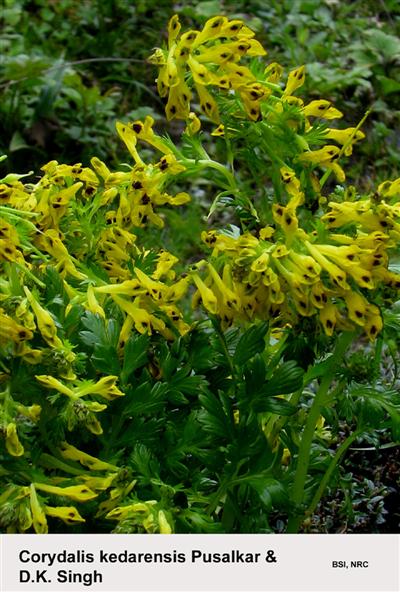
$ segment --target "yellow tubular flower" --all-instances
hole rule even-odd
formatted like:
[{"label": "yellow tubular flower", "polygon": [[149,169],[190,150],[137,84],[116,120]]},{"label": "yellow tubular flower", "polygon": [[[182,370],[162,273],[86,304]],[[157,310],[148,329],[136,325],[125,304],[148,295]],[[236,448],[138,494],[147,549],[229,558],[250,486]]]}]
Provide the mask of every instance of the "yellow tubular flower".
[{"label": "yellow tubular flower", "polygon": [[381,183],[378,187],[378,192],[381,196],[389,198],[394,197],[400,197],[400,177],[392,182],[388,181]]},{"label": "yellow tubular flower", "polygon": [[41,412],[41,406],[36,404],[35,404],[28,407],[23,405],[17,405],[18,414],[19,413],[30,419],[31,421],[35,423],[39,420]]},{"label": "yellow tubular flower", "polygon": [[217,314],[218,310],[218,302],[216,297],[209,287],[208,288],[197,273],[193,273],[192,278],[197,288],[202,302],[205,308],[212,314]]},{"label": "yellow tubular flower", "polygon": [[0,343],[12,341],[17,344],[21,344],[25,341],[30,340],[33,336],[33,332],[24,326],[18,323],[8,315],[3,313],[2,309],[0,309]]},{"label": "yellow tubular flower", "polygon": [[6,448],[10,455],[17,457],[24,455],[24,448],[19,440],[17,432],[17,428],[15,423],[12,422],[7,425],[6,430]]},{"label": "yellow tubular flower", "polygon": [[35,315],[38,328],[45,341],[52,347],[62,347],[62,341],[58,338],[55,324],[53,319],[49,312],[43,308],[33,296],[27,287],[24,286],[25,293]]},{"label": "yellow tubular flower", "polygon": [[301,66],[289,72],[288,80],[284,92],[283,96],[291,96],[295,90],[303,85],[305,78],[305,66]]},{"label": "yellow tubular flower", "polygon": [[319,263],[321,267],[327,271],[331,277],[334,284],[346,290],[350,289],[346,281],[346,273],[339,267],[330,261],[319,251],[318,246],[312,244],[305,240],[305,245],[314,259]]},{"label": "yellow tubular flower", "polygon": [[158,513],[158,518],[159,528],[160,534],[172,534],[172,528],[170,524],[167,519],[165,512],[161,509]]},{"label": "yellow tubular flower", "polygon": [[368,303],[364,297],[360,294],[356,292],[352,291],[346,291],[344,295],[344,299],[348,310],[348,315],[350,320],[361,326],[364,326],[365,320],[365,316],[368,305]]},{"label": "yellow tubular flower", "polygon": [[100,286],[93,287],[94,292],[113,295],[114,294],[118,294],[133,297],[137,296],[145,292],[145,288],[143,288],[139,280],[135,279],[131,280],[126,280],[120,283],[114,284],[108,284]]},{"label": "yellow tubular flower", "polygon": [[19,501],[21,502],[18,505],[18,522],[20,531],[24,532],[30,529],[33,523],[32,514],[30,506],[30,500],[26,499],[26,495],[24,495],[24,499]]},{"label": "yellow tubular flower", "polygon": [[379,308],[375,305],[369,304],[368,306],[365,325],[364,326],[366,332],[370,340],[374,341],[378,334],[383,328],[383,323]]},{"label": "yellow tubular flower", "polygon": [[154,280],[144,273],[139,268],[135,267],[134,271],[139,281],[146,291],[147,295],[151,296],[155,301],[163,300],[163,294],[165,290],[165,286],[162,282]]},{"label": "yellow tubular flower", "polygon": [[87,300],[85,304],[85,308],[94,314],[97,314],[105,320],[105,314],[104,310],[100,305],[95,295],[93,284],[89,284],[87,291]]},{"label": "yellow tubular flower", "polygon": [[[29,347],[24,344],[20,344],[17,349],[15,355],[22,357],[27,363],[34,365],[40,363],[42,360],[43,355],[42,351],[38,349],[34,349]],[[0,332],[0,342],[1,340],[1,330]],[[1,319],[0,322],[1,325]]]},{"label": "yellow tubular flower", "polygon": [[339,156],[340,150],[338,147],[331,145],[327,145],[322,148],[317,150],[302,153],[297,159],[302,162],[307,162],[313,164],[321,164],[325,165],[333,160]]},{"label": "yellow tubular flower", "polygon": [[201,122],[197,116],[194,112],[190,112],[187,118],[187,124],[185,129],[185,133],[191,136],[195,135],[196,134],[200,131],[201,127]]},{"label": "yellow tubular flower", "polygon": [[218,108],[215,100],[206,88],[205,86],[199,84],[195,84],[195,87],[199,96],[200,102],[200,107],[204,114],[212,121],[217,124],[220,122]]},{"label": "yellow tubular flower", "polygon": [[345,155],[348,156],[352,154],[352,147],[356,142],[361,140],[365,138],[365,134],[359,130],[353,127],[348,128],[339,130],[340,129],[336,129],[328,128],[325,136],[327,139],[331,139],[342,145],[346,145],[344,152]]},{"label": "yellow tubular flower", "polygon": [[240,310],[240,304],[239,300],[237,296],[226,284],[221,278],[210,262],[208,267],[211,277],[221,296],[223,301],[224,306],[228,307],[230,309]]},{"label": "yellow tubular flower", "polygon": [[40,504],[36,493],[35,484],[31,483],[30,488],[30,504],[33,523],[34,529],[37,534],[48,534],[48,527],[46,518],[44,510]]},{"label": "yellow tubular flower", "polygon": [[189,287],[190,281],[189,275],[181,278],[172,285],[165,288],[164,299],[165,302],[175,302],[182,299],[185,295]]},{"label": "yellow tubular flower", "polygon": [[276,62],[274,62],[270,64],[265,68],[264,73],[266,81],[272,83],[277,84],[280,80],[282,76],[283,72],[283,67],[279,64]]},{"label": "yellow tubular flower", "polygon": [[294,171],[290,168],[285,166],[280,168],[281,178],[284,184],[287,191],[293,198],[298,198],[291,202],[291,206],[296,207],[302,204],[304,200],[304,194],[301,190],[300,186],[300,182],[297,178]]},{"label": "yellow tubular flower", "polygon": [[191,94],[184,84],[179,85],[171,87],[169,93],[168,100],[165,111],[167,116],[167,120],[178,119],[187,119],[189,116],[190,108],[190,104],[189,102]]},{"label": "yellow tubular flower", "polygon": [[45,483],[35,483],[30,486],[40,491],[54,495],[58,495],[69,498],[75,501],[82,502],[90,500],[96,498],[97,494],[84,485],[75,485],[64,487],[55,486]]},{"label": "yellow tubular flower", "polygon": [[131,334],[133,326],[134,326],[134,322],[131,316],[127,315],[124,320],[119,336],[118,345],[118,349],[120,353],[122,352]]},{"label": "yellow tubular flower", "polygon": [[272,209],[274,220],[281,226],[284,231],[289,237],[293,238],[296,233],[298,229],[298,220],[294,208],[287,206],[282,206],[278,204],[273,204]]},{"label": "yellow tubular flower", "polygon": [[144,165],[144,164],[139,155],[136,149],[137,140],[136,135],[132,129],[128,125],[121,122],[116,122],[116,127],[118,134],[125,144],[128,150],[136,163],[140,165]]},{"label": "yellow tubular flower", "polygon": [[359,256],[360,250],[357,245],[345,246],[337,246],[325,244],[314,244],[314,247],[318,249],[319,252],[328,257],[334,261],[340,266],[350,270],[353,267],[359,265],[360,261]]},{"label": "yellow tubular flower", "polygon": [[71,506],[53,507],[45,506],[44,509],[46,515],[53,517],[59,518],[68,525],[72,525],[78,522],[85,522],[85,520],[79,513],[75,507]]},{"label": "yellow tubular flower", "polygon": [[359,267],[355,267],[347,270],[349,274],[357,283],[360,287],[368,289],[374,289],[375,287],[371,273],[367,270],[363,269]]},{"label": "yellow tubular flower", "polygon": [[318,309],[323,309],[328,301],[328,293],[325,287],[321,282],[317,282],[312,286],[311,291],[310,300],[313,305]]},{"label": "yellow tubular flower", "polygon": [[306,117],[314,116],[315,117],[320,117],[326,119],[332,119],[341,118],[343,115],[343,113],[333,107],[330,101],[324,100],[315,100],[312,101],[302,109],[303,112]]},{"label": "yellow tubular flower", "polygon": [[52,376],[46,375],[36,375],[35,378],[43,385],[47,388],[53,389],[67,396],[72,399],[77,399],[75,392],[70,388],[65,385],[60,381]]},{"label": "yellow tubular flower", "polygon": [[112,297],[113,299],[124,312],[125,312],[133,319],[136,330],[141,334],[145,333],[152,334],[151,327],[152,325],[151,320],[151,316],[148,311],[142,308],[137,305],[122,298],[115,294],[113,294]]},{"label": "yellow tubular flower", "polygon": [[165,276],[173,280],[175,276],[175,271],[172,271],[172,267],[179,261],[177,257],[166,251],[161,251],[158,256],[156,268],[152,275],[152,279],[159,280],[161,277]]},{"label": "yellow tubular flower", "polygon": [[60,453],[63,458],[70,460],[77,461],[84,466],[94,471],[114,470],[118,470],[118,467],[107,462],[103,461],[84,452],[71,445],[66,442],[63,442],[60,449]]},{"label": "yellow tubular flower", "polygon": [[96,157],[92,157],[94,158],[91,158],[90,162],[96,173],[106,182],[111,172],[110,170],[105,163],[98,158]]},{"label": "yellow tubular flower", "polygon": [[90,384],[89,385],[87,381],[81,386],[78,385],[74,390],[74,396],[80,398],[88,395],[89,394],[95,394],[100,396],[108,400],[112,400],[126,394],[119,390],[115,383],[119,378],[116,376],[107,376],[102,378],[98,382]]},{"label": "yellow tubular flower", "polygon": [[104,477],[95,476],[89,475],[82,475],[78,478],[83,481],[91,490],[95,492],[99,492],[104,491],[110,488],[118,473],[111,473]]},{"label": "yellow tubular flower", "polygon": [[337,323],[338,317],[338,312],[335,304],[331,303],[328,303],[320,310],[319,315],[322,324],[325,332],[328,336],[332,336],[334,330]]}]

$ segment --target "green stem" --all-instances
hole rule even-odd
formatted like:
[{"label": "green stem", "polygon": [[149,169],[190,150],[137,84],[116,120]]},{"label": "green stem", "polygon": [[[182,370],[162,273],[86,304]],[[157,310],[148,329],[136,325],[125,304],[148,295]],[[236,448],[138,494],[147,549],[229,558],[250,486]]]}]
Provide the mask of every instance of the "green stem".
[{"label": "green stem", "polygon": [[212,168],[222,174],[228,182],[228,186],[233,192],[237,192],[238,189],[234,175],[222,164],[211,159],[202,159],[198,160],[190,159],[184,159],[181,161],[183,165],[192,165],[196,166],[200,168]]},{"label": "green stem", "polygon": [[18,263],[17,261],[13,261],[14,265],[22,272],[28,276],[31,280],[41,288],[44,289],[46,288],[46,284],[45,284],[38,279],[34,274],[23,265]]},{"label": "green stem", "polygon": [[[353,334],[348,332],[342,334],[337,341],[336,347],[330,359],[330,363],[326,370],[326,374],[322,379],[318,390],[310,408],[301,440],[297,460],[292,497],[292,501],[297,508],[303,503],[307,476],[310,460],[311,449],[315,430],[322,408],[325,403],[328,392],[334,377],[334,371],[340,364],[346,350],[353,338]],[[297,533],[304,517],[294,515],[289,518],[287,530],[288,533]]]},{"label": "green stem", "polygon": [[235,368],[230,354],[227,345],[226,340],[219,321],[217,317],[211,319],[213,326],[216,331],[219,340],[222,346],[225,357],[230,370],[231,371],[232,381],[235,386],[235,390],[237,384]]},{"label": "green stem", "polygon": [[338,448],[334,456],[331,461],[329,466],[324,476],[321,481],[317,490],[306,512],[308,516],[312,514],[317,506],[332,475],[336,467],[347,450],[350,446],[357,438],[361,434],[361,430],[358,430],[346,438]]},{"label": "green stem", "polygon": [[381,333],[378,337],[376,342],[374,358],[372,363],[374,379],[375,379],[375,384],[380,374],[379,370],[380,368],[382,357],[383,341],[383,337]]},{"label": "green stem", "polygon": [[[353,132],[349,137],[342,147],[338,155],[339,159],[341,157],[347,148],[351,143],[354,137],[370,114],[372,110],[367,110],[365,114],[356,127]],[[320,181],[320,188],[322,189],[324,185],[329,177],[333,169],[327,169],[322,177]]]},{"label": "green stem", "polygon": [[42,453],[39,458],[39,463],[46,468],[56,469],[60,469],[62,471],[75,475],[79,476],[84,474],[85,470],[75,468],[51,455],[46,453]]}]

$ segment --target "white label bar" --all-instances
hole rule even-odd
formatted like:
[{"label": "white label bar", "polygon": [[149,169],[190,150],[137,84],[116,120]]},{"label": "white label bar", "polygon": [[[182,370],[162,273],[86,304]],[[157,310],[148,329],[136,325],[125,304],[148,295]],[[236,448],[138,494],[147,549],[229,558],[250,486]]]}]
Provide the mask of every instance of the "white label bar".
[{"label": "white label bar", "polygon": [[1,535],[1,592],[27,591],[50,592],[62,590],[76,591],[141,592],[149,591],[222,592],[282,592],[396,592],[400,591],[399,572],[399,559],[400,537],[395,535],[76,535]]}]

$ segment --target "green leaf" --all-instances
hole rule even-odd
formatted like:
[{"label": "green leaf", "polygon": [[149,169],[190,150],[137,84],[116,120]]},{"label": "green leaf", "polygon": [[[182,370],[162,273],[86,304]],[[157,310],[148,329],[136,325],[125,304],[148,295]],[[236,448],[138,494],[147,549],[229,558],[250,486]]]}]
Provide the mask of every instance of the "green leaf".
[{"label": "green leaf", "polygon": [[269,510],[284,503],[287,497],[285,489],[282,483],[272,477],[261,475],[255,475],[248,481],[248,485],[257,493],[262,504]]},{"label": "green leaf", "polygon": [[142,444],[138,443],[135,447],[134,451],[131,456],[131,461],[138,474],[143,478],[149,480],[153,478],[159,478],[160,467],[159,463],[149,448]]},{"label": "green leaf", "polygon": [[385,59],[389,60],[393,60],[400,55],[400,42],[399,38],[393,35],[390,35],[380,30],[376,29],[372,29],[365,32],[368,38],[368,44],[373,50],[382,55]]},{"label": "green leaf", "polygon": [[253,404],[253,409],[257,412],[268,412],[273,413],[279,415],[288,416],[293,415],[297,411],[296,407],[284,399],[276,397],[265,397],[263,398],[259,397]]},{"label": "green leaf", "polygon": [[165,404],[169,388],[167,384],[161,382],[157,382],[152,387],[150,383],[146,381],[138,386],[130,390],[127,394],[124,401],[123,414],[128,416],[133,415],[152,415],[162,410]]},{"label": "green leaf", "polygon": [[393,93],[399,92],[400,90],[400,84],[397,80],[381,75],[383,76],[377,76],[377,80],[378,80],[381,86],[382,92],[386,95]]},{"label": "green leaf", "polygon": [[117,350],[118,338],[119,340],[120,327],[116,320],[112,319],[105,321],[99,316],[87,311],[82,318],[82,324],[90,330],[79,332],[79,337],[89,348],[93,349],[91,360],[96,369],[104,373],[115,375],[120,374],[120,364]]},{"label": "green leaf", "polygon": [[196,3],[195,12],[199,17],[210,18],[221,12],[221,2],[218,0],[208,0]]},{"label": "green leaf", "polygon": [[233,363],[236,365],[242,366],[255,355],[264,351],[265,347],[265,336],[268,330],[268,322],[262,322],[257,325],[252,326],[243,334],[238,343],[233,358]]},{"label": "green leaf", "polygon": [[21,134],[18,130],[16,130],[13,135],[10,141],[9,147],[9,151],[11,152],[15,152],[22,149],[26,148],[30,148]]},{"label": "green leaf", "polygon": [[211,393],[199,395],[199,402],[203,405],[204,409],[200,411],[198,418],[204,430],[224,438],[225,439],[232,431],[232,418],[228,417],[225,411],[224,406],[221,401],[221,393],[219,399]]},{"label": "green leaf", "polygon": [[123,365],[121,373],[121,381],[124,385],[127,383],[132,373],[137,369],[145,365],[148,360],[149,337],[145,334],[141,335],[132,334],[129,338],[124,348],[124,356]]},{"label": "green leaf", "polygon": [[273,374],[271,379],[270,379],[262,390],[263,395],[270,397],[282,394],[289,394],[301,388],[303,384],[304,370],[297,365],[296,361],[290,360],[291,361],[284,362]]},{"label": "green leaf", "polygon": [[266,366],[265,362],[260,354],[256,354],[255,356],[247,366],[245,371],[245,375],[246,393],[247,397],[251,397],[258,394],[261,385],[265,384]]}]

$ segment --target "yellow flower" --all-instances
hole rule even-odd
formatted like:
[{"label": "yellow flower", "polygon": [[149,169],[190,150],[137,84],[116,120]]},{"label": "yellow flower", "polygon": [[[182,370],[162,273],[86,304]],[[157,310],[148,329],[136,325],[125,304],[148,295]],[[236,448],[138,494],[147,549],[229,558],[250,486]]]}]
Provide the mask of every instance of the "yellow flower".
[{"label": "yellow flower", "polygon": [[289,72],[287,83],[284,92],[284,96],[291,96],[295,90],[303,85],[305,78],[305,66],[301,66]]},{"label": "yellow flower", "polygon": [[51,347],[63,347],[62,341],[58,338],[57,333],[56,326],[52,317],[48,311],[44,309],[34,297],[26,286],[24,286],[24,291],[36,317],[37,325],[42,336]]},{"label": "yellow flower", "polygon": [[383,323],[379,308],[375,305],[369,304],[367,311],[366,321],[364,327],[367,334],[370,340],[373,341],[375,340],[378,334],[383,328]]},{"label": "yellow flower", "polygon": [[341,118],[344,114],[332,106],[331,102],[323,99],[321,100],[317,100],[311,101],[308,105],[304,106],[302,110],[305,116],[308,117],[312,116],[316,117],[320,117],[326,119],[332,119]]},{"label": "yellow flower", "polygon": [[157,49],[148,60],[160,68],[157,83],[158,93],[163,97],[168,96],[166,111],[167,119],[189,119],[192,94],[186,79],[188,69],[199,97],[202,111],[214,122],[219,123],[219,111],[214,98],[205,87],[209,85],[227,89],[232,88],[238,91],[244,103],[246,111],[253,120],[259,116],[259,106],[257,100],[250,104],[251,90],[248,94],[242,87],[249,83],[256,83],[256,78],[248,69],[242,70],[235,64],[243,56],[258,56],[267,54],[260,43],[253,39],[254,33],[239,20],[229,21],[226,17],[218,16],[208,20],[201,31],[189,31],[180,35],[181,26],[178,18],[175,14],[170,20],[168,26],[168,50]]},{"label": "yellow flower", "polygon": [[320,310],[319,315],[322,324],[326,334],[331,337],[332,335],[338,320],[338,312],[335,304],[331,303],[328,303]]},{"label": "yellow flower", "polygon": [[348,311],[349,318],[357,324],[363,326],[365,322],[365,316],[368,305],[368,303],[364,297],[360,294],[356,292],[352,291],[345,291],[344,297]]},{"label": "yellow flower", "polygon": [[86,485],[74,485],[65,487],[61,487],[52,485],[45,483],[35,483],[31,485],[38,490],[53,495],[58,495],[69,498],[75,501],[86,501],[96,498],[97,494],[89,489]]},{"label": "yellow flower", "polygon": [[116,376],[107,376],[102,378],[94,384],[89,381],[84,381],[83,385],[79,386],[78,384],[74,389],[74,396],[80,398],[88,395],[89,394],[95,394],[100,396],[108,400],[112,400],[126,394],[119,390],[115,383],[119,378]]},{"label": "yellow flower", "polygon": [[116,127],[118,134],[125,144],[128,150],[136,163],[140,165],[144,165],[144,164],[139,155],[136,148],[137,140],[136,135],[132,128],[126,124],[116,121]]},{"label": "yellow flower", "polygon": [[378,193],[384,197],[400,197],[400,177],[392,182],[388,181],[386,181],[382,183],[378,186]]},{"label": "yellow flower", "polygon": [[26,341],[33,337],[33,332],[25,326],[18,323],[12,318],[7,314],[6,315],[0,307],[0,343],[9,342],[10,340],[17,344],[21,344]]},{"label": "yellow flower", "polygon": [[28,407],[23,405],[17,405],[17,409],[19,413],[20,413],[31,420],[31,421],[35,423],[39,420],[41,412],[41,406],[36,404],[32,405]]},{"label": "yellow flower", "polygon": [[200,131],[201,127],[201,123],[199,119],[195,113],[194,112],[190,112],[187,118],[187,124],[185,129],[185,133],[191,136],[196,134]]},{"label": "yellow flower", "polygon": [[319,245],[314,245],[307,241],[305,241],[305,245],[308,249],[310,253],[317,263],[324,269],[328,272],[331,277],[334,284],[335,285],[347,290],[349,289],[349,285],[346,281],[346,273],[339,267],[333,263],[322,254],[319,249]]},{"label": "yellow flower", "polygon": [[100,305],[95,295],[93,284],[89,284],[87,291],[87,299],[85,307],[94,314],[97,314],[105,320],[105,314],[104,309]]},{"label": "yellow flower", "polygon": [[77,399],[76,395],[73,389],[69,388],[60,381],[52,376],[46,375],[36,375],[35,378],[42,384],[48,388],[57,390],[59,392],[67,396],[72,399]]},{"label": "yellow flower", "polygon": [[59,518],[68,525],[72,525],[77,522],[85,522],[85,520],[79,513],[75,507],[71,506],[53,507],[45,506],[44,509],[46,515],[53,517]]},{"label": "yellow flower", "polygon": [[319,165],[325,168],[330,169],[333,171],[338,181],[342,183],[345,179],[345,175],[343,170],[335,161],[340,155],[340,150],[338,147],[331,145],[327,145],[322,148],[317,150],[302,153],[298,158],[299,161],[315,165]]},{"label": "yellow flower", "polygon": [[48,534],[48,527],[44,509],[42,507],[39,502],[35,488],[35,484],[32,483],[30,486],[30,505],[33,523],[34,529],[37,534]]},{"label": "yellow flower", "polygon": [[6,447],[9,454],[16,457],[24,455],[24,448],[19,440],[17,432],[17,428],[16,423],[12,422],[7,424],[6,431]]},{"label": "yellow flower", "polygon": [[123,311],[127,313],[133,320],[137,331],[142,334],[146,333],[151,334],[153,328],[159,331],[163,331],[165,328],[165,324],[161,319],[157,319],[154,315],[150,314],[147,310],[114,294],[112,296],[113,299]]},{"label": "yellow flower", "polygon": [[170,534],[173,532],[170,524],[168,520],[167,519],[165,512],[163,510],[159,510],[158,515],[158,519],[160,534]]},{"label": "yellow flower", "polygon": [[347,156],[352,154],[352,147],[356,142],[365,138],[365,134],[359,130],[353,127],[348,128],[339,130],[340,129],[335,129],[329,128],[325,131],[327,132],[325,136],[327,139],[331,139],[344,146],[344,154]]},{"label": "yellow flower", "polygon": [[84,452],[71,445],[66,442],[62,442],[60,450],[60,453],[63,458],[70,460],[77,461],[91,470],[95,471],[114,470],[118,470],[118,467],[107,462],[103,461]]},{"label": "yellow flower", "polygon": [[205,308],[212,314],[217,314],[218,310],[218,302],[216,297],[210,288],[208,288],[197,273],[193,273],[192,276],[194,282],[197,288],[202,302]]}]

